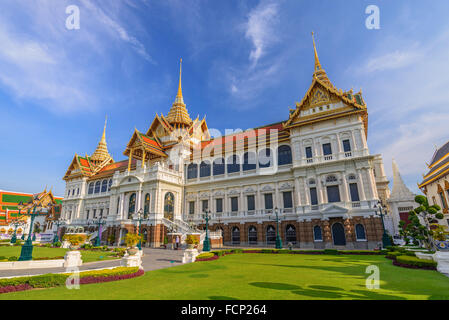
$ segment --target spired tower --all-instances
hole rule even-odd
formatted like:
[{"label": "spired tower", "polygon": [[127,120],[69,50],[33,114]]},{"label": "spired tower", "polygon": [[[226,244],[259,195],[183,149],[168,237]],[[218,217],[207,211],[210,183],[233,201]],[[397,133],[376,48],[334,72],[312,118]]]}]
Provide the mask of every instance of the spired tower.
[{"label": "spired tower", "polygon": [[107,116],[106,118],[103,133],[100,141],[96,149],[90,158],[90,162],[96,167],[97,167],[105,162],[110,162],[110,160],[113,160],[111,155],[109,154],[106,141],[106,134],[105,136],[107,121]]}]

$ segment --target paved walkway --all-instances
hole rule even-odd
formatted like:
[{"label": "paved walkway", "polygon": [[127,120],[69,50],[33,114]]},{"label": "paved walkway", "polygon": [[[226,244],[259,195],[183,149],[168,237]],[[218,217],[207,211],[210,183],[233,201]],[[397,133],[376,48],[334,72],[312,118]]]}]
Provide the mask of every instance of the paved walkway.
[{"label": "paved walkway", "polygon": [[[157,249],[149,248],[143,248],[144,254],[142,258],[142,265],[145,271],[147,271],[165,268],[182,264],[183,250],[177,250]],[[52,273],[61,273],[66,272],[66,268],[46,268],[44,269],[31,269],[9,270],[0,270],[0,278],[7,277],[38,275]],[[120,259],[115,260],[109,260],[86,263],[79,268],[82,271],[92,270],[116,267],[120,266]]]}]

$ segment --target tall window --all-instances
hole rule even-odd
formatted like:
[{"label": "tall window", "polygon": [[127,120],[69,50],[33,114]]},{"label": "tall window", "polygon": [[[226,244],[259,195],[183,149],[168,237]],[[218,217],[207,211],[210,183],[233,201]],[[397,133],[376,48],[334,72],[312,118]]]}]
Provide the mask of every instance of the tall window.
[{"label": "tall window", "polygon": [[118,196],[117,199],[117,205],[116,214],[118,215],[119,214],[120,204],[120,196]]},{"label": "tall window", "polygon": [[93,209],[93,218],[96,218],[96,209]]},{"label": "tall window", "polygon": [[236,197],[232,197],[230,198],[231,200],[231,211],[233,212],[237,212],[238,210],[238,198]]},{"label": "tall window", "polygon": [[286,191],[288,192],[283,192],[283,200],[284,208],[291,208],[293,207],[292,198],[292,192],[290,191]]},{"label": "tall window", "polygon": [[256,169],[256,156],[254,152],[247,152],[244,154],[243,165],[243,171],[251,170]]},{"label": "tall window", "polygon": [[189,204],[189,214],[194,214],[195,212],[195,201],[190,201]]},{"label": "tall window", "polygon": [[259,166],[260,168],[264,168],[272,166],[273,162],[273,158],[272,154],[271,149],[267,148],[259,152]]},{"label": "tall window", "polygon": [[248,229],[248,241],[250,245],[253,244],[257,244],[258,240],[257,239],[257,230],[255,226],[250,226]]},{"label": "tall window", "polygon": [[218,198],[217,200],[216,198],[216,212],[219,213],[223,212],[223,200],[222,198]]},{"label": "tall window", "polygon": [[271,225],[269,225],[266,230],[266,240],[267,244],[274,244],[276,241],[276,236],[275,227]]},{"label": "tall window", "polygon": [[108,186],[108,182],[107,180],[103,180],[102,183],[101,187],[101,191],[102,193],[107,191]]},{"label": "tall window", "polygon": [[204,211],[208,210],[208,200],[202,200],[202,212],[206,212]]},{"label": "tall window", "polygon": [[265,209],[273,209],[273,198],[271,193],[268,193],[264,194]]},{"label": "tall window", "polygon": [[278,165],[292,164],[292,155],[290,146],[286,145],[283,145],[278,148]]},{"label": "tall window", "polygon": [[200,167],[200,177],[206,177],[211,175],[211,167],[210,162],[206,160],[206,161],[201,162]]},{"label": "tall window", "polygon": [[98,180],[95,184],[95,188],[94,193],[99,193],[100,191],[101,186],[101,182],[99,181]]},{"label": "tall window", "polygon": [[356,234],[356,239],[359,240],[366,240],[366,235],[364,226],[362,224],[358,224],[355,226]]},{"label": "tall window", "polygon": [[225,172],[225,168],[224,159],[222,158],[217,158],[219,159],[215,159],[213,163],[213,175],[223,175]]},{"label": "tall window", "polygon": [[447,205],[446,200],[444,196],[444,193],[442,192],[439,193],[441,204],[442,202],[442,207],[445,209],[447,209]]},{"label": "tall window", "polygon": [[248,211],[251,211],[255,210],[255,199],[254,195],[248,195],[247,197],[247,201]]},{"label": "tall window", "polygon": [[89,210],[87,210],[86,213],[86,220],[89,220]]},{"label": "tall window", "polygon": [[312,147],[309,146],[305,148],[306,158],[309,159],[313,157],[312,152]]},{"label": "tall window", "polygon": [[[133,214],[135,213],[136,195],[136,193],[132,193],[129,199],[128,220],[129,219],[131,219]],[[95,210],[93,211],[95,212]],[[95,213],[93,214],[95,215]]]},{"label": "tall window", "polygon": [[311,205],[317,205],[318,203],[317,192],[316,187],[311,187],[310,190]]},{"label": "tall window", "polygon": [[338,184],[333,186],[328,186],[326,187],[327,189],[328,202],[331,203],[336,202],[340,202],[340,196]]},{"label": "tall window", "polygon": [[351,201],[353,202],[357,202],[360,201],[358,190],[357,183],[350,183],[349,185],[351,197]]},{"label": "tall window", "polygon": [[108,191],[110,191],[112,186],[112,179],[109,179],[108,186]]},{"label": "tall window", "polygon": [[237,155],[233,155],[227,158],[227,172],[230,173],[239,172],[240,170],[240,163],[239,158]]},{"label": "tall window", "polygon": [[286,242],[296,243],[296,230],[295,226],[291,225],[287,225],[286,230]]},{"label": "tall window", "polygon": [[197,178],[198,174],[198,165],[194,163],[192,163],[188,165],[187,170],[187,177],[188,179],[192,179]]},{"label": "tall window", "polygon": [[313,230],[314,234],[314,241],[321,241],[323,240],[322,235],[322,230],[320,226],[314,226]]},{"label": "tall window", "polygon": [[351,148],[350,141],[347,139],[342,141],[343,145],[343,148],[344,152],[350,152],[351,150]]},{"label": "tall window", "polygon": [[238,227],[233,227],[231,233],[232,244],[239,244],[240,242],[240,231]]},{"label": "tall window", "polygon": [[150,195],[148,192],[145,196],[144,205],[144,218],[146,219],[148,216],[150,208]]},{"label": "tall window", "polygon": [[322,145],[323,151],[323,155],[330,155],[332,154],[332,150],[331,145],[330,143],[326,143]]},{"label": "tall window", "polygon": [[174,210],[175,199],[173,193],[169,192],[168,191],[165,195],[164,200],[164,218],[166,218],[170,220],[173,220]]}]

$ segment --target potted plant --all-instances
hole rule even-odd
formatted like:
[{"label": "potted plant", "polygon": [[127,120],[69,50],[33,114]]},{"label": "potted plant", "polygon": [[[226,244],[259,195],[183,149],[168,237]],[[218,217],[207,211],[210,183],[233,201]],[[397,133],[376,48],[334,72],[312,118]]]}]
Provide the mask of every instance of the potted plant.
[{"label": "potted plant", "polygon": [[115,240],[115,236],[116,235],[112,234],[108,236],[108,242],[112,245],[114,244]]},{"label": "potted plant", "polygon": [[185,241],[187,245],[187,249],[193,249],[195,246],[196,245],[200,244],[199,243],[198,239],[194,235],[188,234]]},{"label": "potted plant", "polygon": [[132,233],[128,233],[125,237],[125,243],[127,247],[127,251],[129,255],[133,255],[137,254],[139,249],[135,246],[139,243],[140,239],[140,236],[137,234]]},{"label": "potted plant", "polygon": [[70,250],[76,250],[80,248],[80,245],[86,241],[86,235],[80,234],[66,234],[65,236],[64,234],[63,240],[68,241],[70,244]]}]

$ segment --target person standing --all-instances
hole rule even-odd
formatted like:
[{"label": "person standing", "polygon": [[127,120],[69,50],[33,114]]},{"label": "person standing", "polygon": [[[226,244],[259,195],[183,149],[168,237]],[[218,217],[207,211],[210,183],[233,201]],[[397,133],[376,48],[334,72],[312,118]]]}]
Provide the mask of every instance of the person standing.
[{"label": "person standing", "polygon": [[180,249],[179,248],[179,237],[177,234],[176,239],[176,250]]}]

